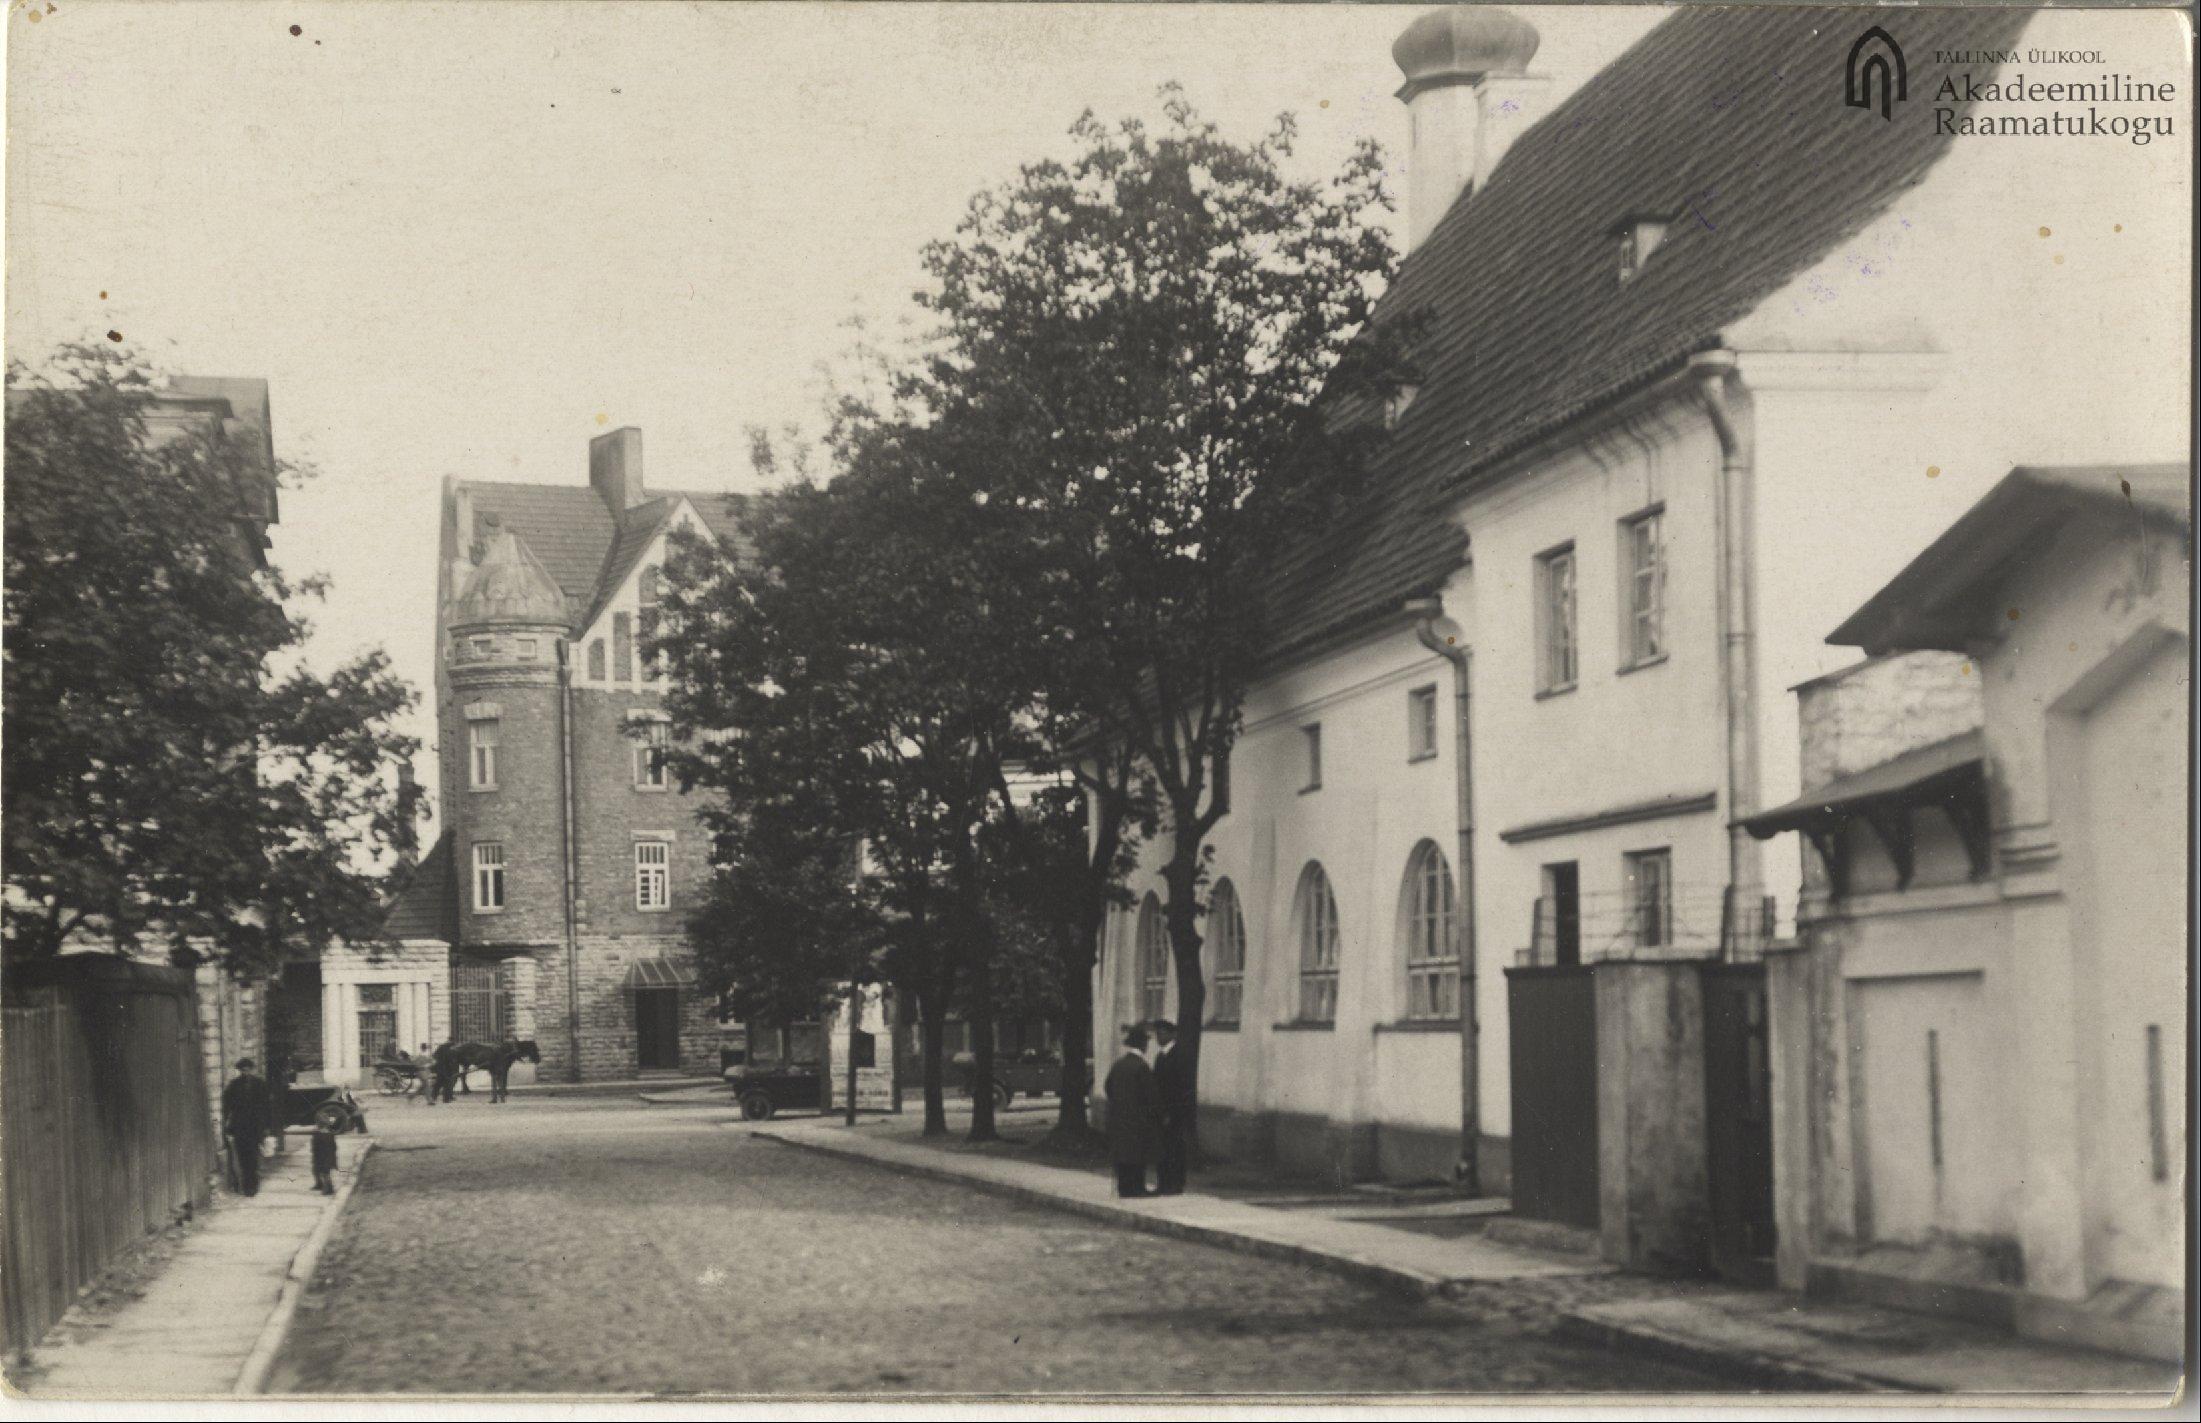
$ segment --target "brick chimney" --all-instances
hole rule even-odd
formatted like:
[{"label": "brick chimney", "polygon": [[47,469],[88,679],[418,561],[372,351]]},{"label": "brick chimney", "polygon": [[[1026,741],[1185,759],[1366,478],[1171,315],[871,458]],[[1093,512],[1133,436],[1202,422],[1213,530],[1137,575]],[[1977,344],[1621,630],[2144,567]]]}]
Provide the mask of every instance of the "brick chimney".
[{"label": "brick chimney", "polygon": [[644,487],[642,431],[629,425],[591,439],[589,454],[590,482],[615,517],[649,499]]},{"label": "brick chimney", "polygon": [[1461,4],[1427,12],[1410,24],[1393,45],[1393,56],[1407,81],[1396,94],[1409,109],[1411,133],[1408,163],[1407,249],[1417,248],[1458,200],[1487,180],[1507,147],[1536,115],[1548,79],[1525,72],[1541,41],[1534,27],[1507,11],[1487,6]]}]

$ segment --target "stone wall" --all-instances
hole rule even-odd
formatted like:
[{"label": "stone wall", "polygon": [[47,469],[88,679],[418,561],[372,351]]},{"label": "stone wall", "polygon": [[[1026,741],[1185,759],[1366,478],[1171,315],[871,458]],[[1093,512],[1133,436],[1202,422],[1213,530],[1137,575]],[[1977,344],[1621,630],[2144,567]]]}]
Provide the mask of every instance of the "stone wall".
[{"label": "stone wall", "polygon": [[1921,651],[1873,659],[1800,685],[1798,691],[1801,732],[1801,783],[1807,793],[1839,777],[1877,766],[1902,754],[1979,728],[1984,718],[1981,676],[1964,655],[1937,651]]},{"label": "stone wall", "polygon": [[[570,1042],[565,955],[558,944],[531,946],[530,957],[534,960],[536,1040],[544,1058],[538,1076],[543,1081],[632,1079],[640,1071],[633,993],[626,980],[636,960],[662,958],[693,973],[694,956],[680,936],[588,935],[579,940],[580,1063],[576,1077]],[[680,1069],[684,1074],[705,1076],[717,1073],[720,1030],[713,998],[690,985],[681,987]]]}]

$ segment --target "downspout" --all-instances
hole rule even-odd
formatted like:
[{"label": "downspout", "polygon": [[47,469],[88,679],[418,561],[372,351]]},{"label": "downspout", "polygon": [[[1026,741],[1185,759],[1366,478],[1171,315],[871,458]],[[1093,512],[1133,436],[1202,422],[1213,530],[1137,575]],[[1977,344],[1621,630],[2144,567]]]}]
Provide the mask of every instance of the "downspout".
[{"label": "downspout", "polygon": [[1742,938],[1743,915],[1752,911],[1763,895],[1762,850],[1740,822],[1759,808],[1759,744],[1756,701],[1754,443],[1751,429],[1737,418],[1728,398],[1728,380],[1736,375],[1736,358],[1732,351],[1718,350],[1693,355],[1688,368],[1697,377],[1707,413],[1720,444],[1722,461],[1716,503],[1720,573],[1717,607],[1726,716],[1726,816],[1728,827],[1729,942],[1722,945],[1723,954]]},{"label": "downspout", "polygon": [[576,824],[573,783],[574,762],[572,725],[573,717],[570,642],[562,637],[558,642],[558,700],[561,765],[560,794],[565,969],[570,1060],[568,1077],[576,1083],[582,1080],[578,978]]},{"label": "downspout", "polygon": [[1461,1045],[1462,1143],[1456,1174],[1461,1188],[1470,1196],[1480,1196],[1479,1032],[1477,998],[1470,696],[1471,651],[1454,635],[1441,635],[1436,627],[1444,612],[1440,598],[1429,598],[1412,601],[1406,608],[1417,616],[1416,639],[1452,664],[1455,700],[1456,831],[1459,892],[1453,937],[1460,967],[1459,1005]]}]

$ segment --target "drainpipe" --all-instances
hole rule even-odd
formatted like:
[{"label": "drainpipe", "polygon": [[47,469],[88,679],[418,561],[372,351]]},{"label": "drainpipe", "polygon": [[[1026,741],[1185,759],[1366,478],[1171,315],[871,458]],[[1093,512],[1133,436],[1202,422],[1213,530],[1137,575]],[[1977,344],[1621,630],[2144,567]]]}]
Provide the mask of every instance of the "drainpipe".
[{"label": "drainpipe", "polygon": [[1471,650],[1462,644],[1456,623],[1452,634],[1439,634],[1438,625],[1444,611],[1440,598],[1425,598],[1406,605],[1417,618],[1416,637],[1422,644],[1452,665],[1455,699],[1456,832],[1459,893],[1453,935],[1460,966],[1460,1003],[1462,1119],[1462,1149],[1456,1172],[1460,1186],[1470,1196],[1480,1196],[1479,1033],[1477,999],[1470,697]]},{"label": "drainpipe", "polygon": [[563,912],[567,1013],[570,1051],[569,1078],[576,1083],[582,1080],[578,978],[576,824],[573,783],[573,701],[569,640],[558,640],[558,698],[561,769],[560,801],[563,874]]},{"label": "drainpipe", "polygon": [[1756,699],[1754,445],[1751,429],[1737,418],[1728,398],[1728,381],[1736,376],[1735,353],[1720,349],[1696,355],[1689,361],[1721,448],[1722,462],[1716,502],[1720,572],[1717,611],[1721,642],[1721,672],[1725,698],[1729,923],[1734,932],[1730,943],[1741,936],[1743,917],[1761,901],[1763,884],[1761,848],[1739,822],[1759,808],[1759,745]]}]

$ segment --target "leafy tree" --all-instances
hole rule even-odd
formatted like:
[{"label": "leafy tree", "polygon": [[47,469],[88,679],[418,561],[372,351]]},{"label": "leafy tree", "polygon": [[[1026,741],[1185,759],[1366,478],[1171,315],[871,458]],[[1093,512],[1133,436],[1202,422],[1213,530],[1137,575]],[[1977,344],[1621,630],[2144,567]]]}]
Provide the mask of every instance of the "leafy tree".
[{"label": "leafy tree", "polygon": [[[1310,537],[1351,486],[1382,423],[1369,417],[1410,372],[1405,353],[1420,322],[1410,314],[1371,327],[1373,304],[1394,266],[1394,250],[1370,217],[1388,206],[1379,154],[1365,145],[1327,185],[1288,179],[1293,127],[1288,115],[1253,145],[1228,142],[1170,87],[1159,133],[1131,120],[1108,129],[1087,114],[1073,130],[1083,149],[1072,161],[1029,164],[1013,182],[976,196],[955,237],[926,251],[934,288],[922,298],[944,325],[940,350],[920,382],[958,447],[940,462],[971,495],[1016,511],[1027,595],[1044,627],[1040,705],[1064,732],[1050,739],[1098,802],[1120,816],[1140,779],[1151,782],[1167,837],[1166,915],[1181,1006],[1180,1049],[1197,1066],[1205,993],[1199,953],[1206,837],[1230,809],[1230,763],[1246,691],[1272,645],[1270,574]],[[1110,749],[1129,754],[1133,775],[1111,774]]]},{"label": "leafy tree", "polygon": [[[1064,1045],[1056,1131],[1071,1137],[1089,1130],[1086,1097],[1087,1050],[1093,1038],[1092,975],[1108,908],[1128,900],[1121,883],[1129,872],[1141,834],[1151,832],[1152,806],[1136,786],[1120,795],[1090,792],[1073,777],[1045,786],[1021,798],[1004,789],[1001,811],[990,825],[984,847],[998,915],[1015,923],[1018,942],[1026,946],[1025,958],[1046,966],[1052,1009],[1061,1015]],[[1088,776],[1106,775],[1106,766],[1088,769]]]},{"label": "leafy tree", "polygon": [[696,538],[679,542],[669,566],[667,607],[677,631],[662,641],[673,667],[668,706],[686,743],[673,759],[685,782],[711,785],[727,793],[714,828],[722,847],[829,832],[864,844],[886,914],[884,971],[917,995],[924,1031],[926,1131],[945,1131],[941,1034],[952,1001],[961,1003],[974,1030],[977,1084],[972,1135],[993,1135],[991,1091],[993,938],[978,842],[1004,763],[1022,744],[1018,710],[1031,698],[1001,619],[1017,606],[997,532],[1001,520],[942,481],[924,478],[932,438],[924,429],[883,419],[848,429],[832,451],[839,472],[823,487],[797,481],[760,503],[750,531],[756,556],[745,563]]},{"label": "leafy tree", "polygon": [[372,937],[380,917],[378,869],[392,851],[410,848],[421,807],[418,788],[385,784],[386,770],[418,749],[391,725],[415,700],[378,650],[318,676],[297,660],[310,626],[295,608],[322,593],[319,580],[293,581],[265,563],[246,518],[270,477],[262,451],[207,430],[177,434],[148,427],[151,378],[118,353],[89,347],[61,350],[41,373],[10,367],[6,437],[4,794],[4,946],[10,959],[53,956],[76,936],[94,936],[124,951],[160,944],[179,956],[211,954],[242,975],[274,970],[288,945]]}]

